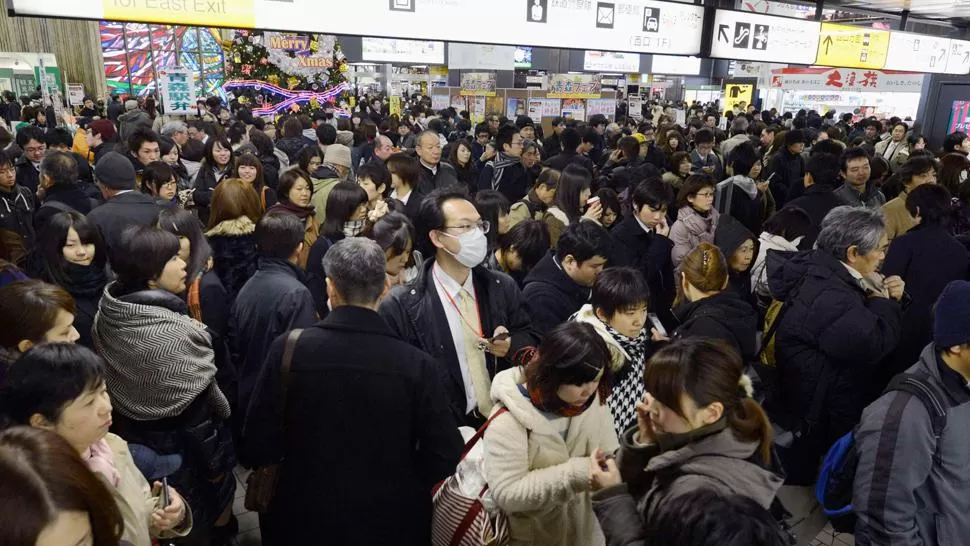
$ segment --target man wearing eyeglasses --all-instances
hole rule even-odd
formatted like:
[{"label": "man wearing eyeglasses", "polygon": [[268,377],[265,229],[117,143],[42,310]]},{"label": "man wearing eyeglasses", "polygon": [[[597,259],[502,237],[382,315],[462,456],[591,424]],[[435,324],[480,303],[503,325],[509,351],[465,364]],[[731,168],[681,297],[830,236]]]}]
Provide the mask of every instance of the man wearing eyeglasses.
[{"label": "man wearing eyeglasses", "polygon": [[383,301],[379,311],[394,332],[405,341],[425,351],[439,362],[452,412],[460,424],[478,427],[493,409],[490,393],[491,381],[498,371],[529,361],[538,340],[530,325],[530,320],[521,293],[510,276],[483,267],[487,252],[486,234],[492,226],[484,220],[462,190],[453,189],[436,191],[423,200],[415,222],[418,231],[416,245],[433,258],[425,262],[417,279],[407,285],[396,287]]},{"label": "man wearing eyeglasses", "polygon": [[4,151],[0,151],[0,251],[0,258],[22,266],[27,254],[33,247],[35,239],[35,232],[33,228],[33,215],[35,211],[35,200],[34,193],[29,189],[17,183],[17,176],[12,157]]},{"label": "man wearing eyeglasses", "polygon": [[427,130],[420,133],[416,140],[416,153],[420,163],[422,175],[418,188],[422,193],[429,194],[435,189],[448,188],[459,184],[457,173],[450,164],[441,162],[441,145],[437,132],[433,130]]},{"label": "man wearing eyeglasses", "polygon": [[515,202],[523,198],[532,184],[528,173],[520,160],[522,149],[523,138],[518,130],[512,124],[501,127],[496,137],[496,146],[499,151],[495,158],[485,164],[479,175],[478,184],[478,190],[495,190],[501,192],[511,202]]},{"label": "man wearing eyeglasses", "polygon": [[15,167],[17,171],[17,180],[18,184],[29,189],[33,193],[37,192],[40,180],[40,166],[47,149],[45,133],[41,128],[34,126],[28,126],[18,131],[16,139],[18,145],[25,151],[22,157],[16,162]]}]

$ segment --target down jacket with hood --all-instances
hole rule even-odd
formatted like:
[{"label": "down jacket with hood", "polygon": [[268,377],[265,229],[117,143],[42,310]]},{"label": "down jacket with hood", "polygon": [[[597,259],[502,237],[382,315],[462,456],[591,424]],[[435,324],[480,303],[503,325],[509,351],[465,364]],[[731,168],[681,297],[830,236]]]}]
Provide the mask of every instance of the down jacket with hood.
[{"label": "down jacket with hood", "polygon": [[681,304],[672,311],[681,324],[674,333],[674,339],[702,337],[725,341],[737,350],[745,362],[753,362],[758,349],[756,337],[757,329],[757,315],[754,309],[735,292],[729,289],[693,302]]},{"label": "down jacket with hood", "polygon": [[714,237],[720,214],[716,209],[710,210],[707,216],[702,216],[693,206],[687,205],[677,211],[677,221],[671,226],[669,237],[674,245],[672,252],[672,259],[674,267],[678,267],[688,253],[703,242],[714,243]]},{"label": "down jacket with hood", "polygon": [[140,129],[148,130],[152,130],[153,120],[146,111],[139,109],[135,109],[126,112],[118,117],[118,123],[119,129],[118,134],[120,142],[127,143],[130,136]]},{"label": "down jacket with hood", "polygon": [[623,480],[622,484],[601,490],[593,495],[593,509],[610,545],[641,546],[647,543],[644,533],[644,523],[655,517],[660,509],[672,499],[698,489],[711,489],[723,494],[738,494],[749,498],[766,508],[770,506],[782,484],[779,466],[775,460],[769,465],[762,465],[758,455],[759,443],[739,440],[723,419],[712,425],[693,431],[693,439],[683,447],[663,451],[659,445],[638,445],[632,440],[637,431],[636,427],[630,429],[621,436],[617,462]]},{"label": "down jacket with hood", "polygon": [[[519,387],[525,381],[520,368],[512,368],[495,375],[490,395],[496,406],[508,407],[508,413],[498,416],[487,429],[484,436],[485,458],[485,474],[495,503],[509,518],[512,546],[600,546],[606,543],[591,509],[589,474],[589,457],[598,448],[610,454],[619,447],[608,407],[596,400],[581,414],[573,418],[557,417],[551,419],[537,409]],[[554,423],[560,419],[569,419],[565,440]]]},{"label": "down jacket with hood", "polygon": [[901,306],[897,301],[879,296],[870,296],[841,261],[820,249],[796,254],[789,259],[776,252],[768,252],[768,284],[773,299],[786,302],[788,307],[777,326],[775,337],[775,354],[777,365],[777,380],[764,405],[772,420],[788,430],[804,425],[823,372],[827,368],[829,377],[818,422],[806,438],[798,462],[785,460],[790,484],[814,480],[821,455],[836,440],[851,430],[858,422],[866,402],[861,394],[872,380],[875,365],[896,347],[901,335]]}]

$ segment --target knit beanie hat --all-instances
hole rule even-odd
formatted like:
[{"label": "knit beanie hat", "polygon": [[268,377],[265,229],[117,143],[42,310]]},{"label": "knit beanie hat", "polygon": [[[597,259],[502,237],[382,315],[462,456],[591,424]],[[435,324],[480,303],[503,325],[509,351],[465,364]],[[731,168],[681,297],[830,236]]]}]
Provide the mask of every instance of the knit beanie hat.
[{"label": "knit beanie hat", "polygon": [[125,109],[128,111],[137,109],[138,105],[138,104],[137,100],[131,99],[130,99],[125,102]]},{"label": "knit beanie hat", "polygon": [[945,287],[936,304],[934,330],[934,341],[938,348],[944,349],[970,343],[970,282],[959,280],[951,282]]},{"label": "knit beanie hat", "polygon": [[324,162],[333,165],[342,166],[349,169],[351,168],[351,151],[347,146],[340,144],[335,144],[328,146],[325,155]]},{"label": "knit beanie hat", "polygon": [[718,224],[715,230],[714,244],[718,247],[729,262],[735,251],[747,240],[757,241],[757,239],[743,224],[728,214],[721,214],[718,218]]},{"label": "knit beanie hat", "polygon": [[105,154],[97,163],[95,167],[95,176],[98,182],[109,189],[118,190],[134,190],[136,187],[136,175],[134,167],[129,159],[117,152],[111,151]]}]

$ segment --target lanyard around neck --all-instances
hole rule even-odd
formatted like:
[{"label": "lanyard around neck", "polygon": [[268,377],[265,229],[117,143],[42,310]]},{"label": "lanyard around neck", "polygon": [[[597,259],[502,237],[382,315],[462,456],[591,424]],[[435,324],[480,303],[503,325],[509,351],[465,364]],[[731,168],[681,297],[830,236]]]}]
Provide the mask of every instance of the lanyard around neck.
[{"label": "lanyard around neck", "polygon": [[[432,274],[444,293],[448,301],[458,314],[465,326],[473,333],[480,338],[484,338],[482,330],[474,328],[464,315],[452,296],[451,295],[438,276],[433,267],[432,269]],[[480,310],[476,297],[474,301],[480,324],[481,324],[481,317]]]}]

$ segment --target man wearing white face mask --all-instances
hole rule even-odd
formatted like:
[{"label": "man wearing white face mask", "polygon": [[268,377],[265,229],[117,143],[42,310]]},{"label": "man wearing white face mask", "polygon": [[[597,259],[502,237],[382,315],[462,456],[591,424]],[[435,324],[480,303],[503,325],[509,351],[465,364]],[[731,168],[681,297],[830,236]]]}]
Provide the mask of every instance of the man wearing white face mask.
[{"label": "man wearing white face mask", "polygon": [[514,281],[507,275],[481,267],[487,255],[486,233],[492,226],[485,222],[462,191],[440,190],[425,198],[416,217],[417,243],[423,254],[435,256],[424,264],[418,278],[407,285],[396,287],[382,303],[379,311],[394,332],[406,341],[433,356],[441,365],[452,411],[459,423],[474,426],[480,425],[491,411],[490,390],[491,380],[497,372],[530,359],[538,339],[530,327],[530,320],[520,293]]}]

